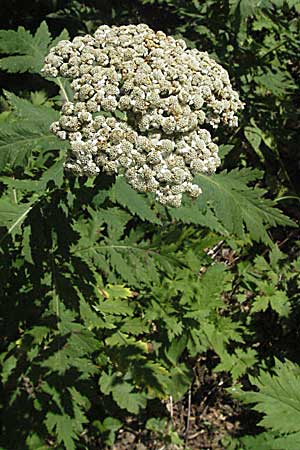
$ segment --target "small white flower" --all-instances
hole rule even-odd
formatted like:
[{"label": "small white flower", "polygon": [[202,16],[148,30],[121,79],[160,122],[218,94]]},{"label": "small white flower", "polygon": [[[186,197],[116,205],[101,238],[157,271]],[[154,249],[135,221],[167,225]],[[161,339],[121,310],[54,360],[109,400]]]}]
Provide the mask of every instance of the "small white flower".
[{"label": "small white flower", "polygon": [[237,111],[243,107],[236,92],[232,89],[227,71],[205,53],[194,49],[188,50],[184,41],[167,36],[162,31],[154,32],[146,24],[119,26],[100,26],[94,34],[59,42],[46,57],[43,72],[46,76],[70,78],[74,96],[73,102],[67,101],[62,107],[60,120],[51,124],[51,131],[61,139],[68,139],[72,145],[65,167],[79,175],[96,175],[101,169],[109,173],[122,173],[133,188],[141,192],[154,192],[159,203],[175,207],[180,206],[183,192],[196,199],[201,193],[200,187],[192,183],[193,176],[200,172],[213,173],[220,163],[218,148],[206,126],[214,130],[222,124],[232,127],[238,124]]}]

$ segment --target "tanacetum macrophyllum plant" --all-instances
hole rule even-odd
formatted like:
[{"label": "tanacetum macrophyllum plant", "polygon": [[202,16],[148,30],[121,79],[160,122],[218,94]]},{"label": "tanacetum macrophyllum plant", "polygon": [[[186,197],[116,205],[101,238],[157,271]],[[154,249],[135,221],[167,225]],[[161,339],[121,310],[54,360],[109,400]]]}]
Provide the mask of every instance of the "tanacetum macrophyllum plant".
[{"label": "tanacetum macrophyllum plant", "polygon": [[164,205],[180,207],[183,192],[196,199],[201,192],[201,188],[192,182],[196,173],[213,173],[220,163],[217,144],[213,141],[210,130],[217,129],[221,123],[234,128],[238,122],[236,114],[243,106],[236,92],[232,88],[227,71],[209,57],[207,53],[188,49],[184,41],[175,39],[160,31],[155,32],[144,24],[116,27],[100,26],[92,36],[75,37],[72,41],[63,40],[51,49],[45,60],[44,74],[53,77],[65,77],[71,79],[74,98],[63,105],[60,120],[52,124],[51,129],[59,138],[69,140],[72,147],[64,167],[77,174],[93,176],[99,173],[101,169],[108,173],[122,173],[132,187],[140,192],[153,192],[160,203]]},{"label": "tanacetum macrophyllum plant", "polygon": [[[184,42],[150,30],[146,25],[99,28],[93,36],[84,36],[87,30],[95,30],[99,23],[148,22],[149,16],[130,14],[126,6],[137,2],[122,2],[122,16],[111,17],[99,9],[87,27],[83,15],[75,9],[77,27],[69,26],[78,37],[70,41],[67,29],[55,35],[62,21],[51,22],[53,37],[45,21],[32,33],[37,19],[26,28],[0,30],[0,69],[6,72],[0,115],[0,324],[1,330],[0,359],[0,450],[85,450],[182,448],[218,448],[252,450],[299,450],[299,402],[296,393],[300,391],[298,334],[300,265],[297,243],[300,238],[293,221],[280,211],[272,173],[278,169],[277,156],[258,162],[250,151],[247,135],[263,157],[266,143],[280,147],[285,138],[284,152],[294,155],[293,132],[285,101],[288,96],[284,66],[291,67],[299,52],[291,53],[297,34],[283,26],[295,13],[274,13],[273,29],[267,31],[271,18],[264,5],[247,18],[241,16],[239,36],[238,19],[247,2],[230,3],[232,15],[216,1],[177,2],[182,12],[187,7],[184,23],[192,27],[203,19],[203,27],[188,34],[166,22],[161,27],[194,39],[193,46],[204,51],[186,50]],[[215,54],[239,84],[239,93],[249,107],[229,145],[222,146],[221,126],[235,127],[242,104],[231,87],[227,72],[203,51]],[[232,400],[230,393],[265,417],[259,426],[240,427],[250,408]],[[230,51],[231,43],[239,43],[246,26],[254,29],[248,39]],[[224,170],[213,173],[219,163],[218,151]],[[158,8],[152,18],[158,24],[161,1]],[[278,93],[272,95],[272,80]],[[263,92],[262,79],[269,89]],[[64,175],[64,166],[72,175]],[[278,127],[274,136],[268,133]]]}]

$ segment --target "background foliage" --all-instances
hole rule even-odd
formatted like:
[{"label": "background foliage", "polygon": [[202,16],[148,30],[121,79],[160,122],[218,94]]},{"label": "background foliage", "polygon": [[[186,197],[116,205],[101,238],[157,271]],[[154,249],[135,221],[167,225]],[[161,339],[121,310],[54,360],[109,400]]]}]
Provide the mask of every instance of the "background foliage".
[{"label": "background foliage", "polygon": [[[189,440],[188,424],[183,431],[170,419],[169,401],[185,404],[189,395],[196,406],[206,394],[195,369],[205,361],[212,380],[217,379],[215,389],[226,389],[227,401],[237,405],[241,426],[219,439],[218,448],[252,450],[298,450],[300,445],[299,286],[300,282],[299,221],[299,24],[300,2],[296,0],[198,0],[74,1],[34,1],[29,5],[13,0],[4,3],[0,35],[1,102],[0,131],[1,355],[2,450],[93,449],[111,448],[124,430],[134,431],[137,441],[150,449],[158,439],[167,448],[199,448]],[[70,177],[63,174],[63,163],[66,146],[49,132],[49,126],[58,116],[65,86],[43,78],[40,73],[45,54],[57,40],[93,31],[100,24],[140,23],[186,38],[190,45],[207,51],[227,69],[246,106],[234,137],[220,134],[222,167],[217,175],[197,177],[204,194],[195,202],[187,201],[181,209],[166,209],[154,203],[153,198],[136,194],[122,179],[101,175],[92,179]]]}]

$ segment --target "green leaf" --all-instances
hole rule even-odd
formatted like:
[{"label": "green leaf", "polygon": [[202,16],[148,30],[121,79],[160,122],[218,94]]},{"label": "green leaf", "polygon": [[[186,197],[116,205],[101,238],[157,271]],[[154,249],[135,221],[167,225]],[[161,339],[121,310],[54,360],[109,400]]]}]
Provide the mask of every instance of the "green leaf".
[{"label": "green leaf", "polygon": [[52,181],[57,187],[61,187],[64,181],[64,171],[63,160],[57,160],[51,167],[45,171],[43,173],[41,177],[38,182],[38,189],[43,190],[45,189],[49,181]]},{"label": "green leaf", "polygon": [[107,223],[108,233],[110,237],[113,241],[120,239],[124,231],[124,229],[131,217],[127,212],[120,209],[116,207],[113,207],[107,210],[101,209],[96,211],[89,208],[89,211],[93,219],[99,227],[103,223]]},{"label": "green leaf", "polygon": [[221,234],[227,234],[226,230],[218,220],[218,219],[209,208],[204,213],[200,208],[198,202],[191,203],[190,201],[190,206],[184,205],[179,208],[169,208],[169,213],[172,218],[183,223],[190,224],[201,225]]},{"label": "green leaf", "polygon": [[37,29],[34,37],[34,41],[35,47],[36,45],[41,53],[43,51],[46,52],[51,41],[51,35],[49,31],[47,23],[44,20],[40,25],[38,29]]},{"label": "green leaf", "polygon": [[235,380],[245,373],[249,368],[252,368],[257,361],[257,352],[251,349],[244,351],[238,347],[232,355],[226,352],[222,352],[221,356],[221,362],[216,366],[215,371],[225,371],[230,372],[231,376]]},{"label": "green leaf", "polygon": [[120,408],[125,409],[130,412],[134,414],[138,414],[141,409],[145,408],[146,404],[146,399],[144,395],[139,393],[132,393],[133,386],[128,383],[124,382],[113,387],[112,394],[113,398],[120,407]]},{"label": "green leaf", "polygon": [[290,313],[290,302],[288,297],[285,291],[276,289],[271,295],[262,295],[255,298],[253,305],[250,312],[266,311],[267,307],[269,306],[275,311],[282,317],[288,317]]},{"label": "green leaf", "polygon": [[187,391],[190,386],[191,382],[191,375],[189,370],[185,364],[177,364],[177,366],[170,369],[170,377],[166,383],[167,385],[168,393],[173,396],[174,400],[177,401],[182,398]]},{"label": "green leaf", "polygon": [[273,447],[269,450],[298,450],[300,447],[300,431],[298,432],[287,435],[278,436],[269,444]]},{"label": "green leaf", "polygon": [[[31,35],[29,31],[25,30],[23,27],[19,27],[17,31],[9,30],[0,30],[0,53],[12,55],[12,56],[3,57],[0,61],[0,68],[10,73],[24,72],[39,73],[44,64],[44,60],[51,42],[51,36],[49,32],[48,27],[45,21],[43,21],[38,28],[34,36]],[[61,38],[67,36],[65,31],[58,37]],[[53,46],[55,44],[54,40],[52,44]]]},{"label": "green leaf", "polygon": [[280,210],[276,208],[271,200],[262,198],[266,191],[259,188],[249,188],[247,184],[254,181],[262,175],[259,171],[248,169],[240,170],[236,169],[229,172],[225,171],[215,175],[209,176],[203,174],[197,175],[196,180],[203,191],[202,198],[198,201],[205,201],[214,212],[219,221],[223,224],[227,231],[236,235],[241,238],[245,238],[245,229],[249,232],[251,238],[256,241],[260,241],[271,246],[272,242],[266,230],[266,225],[271,226],[281,225],[286,226],[295,226],[295,223],[290,219],[282,214]]},{"label": "green leaf", "polygon": [[17,191],[26,192],[26,191],[42,193],[45,190],[49,181],[52,181],[57,187],[61,187],[64,181],[64,169],[62,160],[58,160],[48,169],[44,171],[44,172],[39,180],[25,179],[17,179],[11,178],[7,176],[0,177],[0,182],[11,188],[15,189]]},{"label": "green leaf", "polygon": [[14,203],[7,197],[2,197],[0,200],[0,225],[9,227],[8,233],[12,233],[16,228],[20,226],[27,216],[31,210],[33,206],[34,202],[24,203],[18,204]]},{"label": "green leaf", "polygon": [[258,388],[258,392],[250,391],[246,392],[240,391],[235,388],[229,389],[233,394],[245,402],[255,404],[254,409],[259,412],[264,414],[264,418],[260,421],[260,425],[278,433],[300,433],[300,366],[288,360],[284,362],[276,361],[274,371],[274,375],[262,370],[257,378],[250,377],[251,383]]},{"label": "green leaf", "polygon": [[125,300],[117,299],[107,299],[107,300],[99,302],[99,304],[98,305],[94,305],[94,309],[98,312],[100,312],[104,314],[127,315],[132,314],[134,307]]},{"label": "green leaf", "polygon": [[176,366],[181,355],[185,349],[186,347],[188,337],[185,334],[178,339],[174,339],[171,343],[170,347],[166,351],[165,349],[165,354],[168,359],[171,363],[172,365]]},{"label": "green leaf", "polygon": [[117,202],[121,205],[127,208],[131,213],[136,215],[143,220],[147,220],[152,223],[161,223],[161,222],[155,213],[150,207],[146,198],[132,189],[122,176],[118,176],[116,181],[110,193],[110,197],[112,201]]},{"label": "green leaf", "polygon": [[51,107],[44,105],[36,104],[18,96],[11,92],[3,90],[5,96],[9,104],[15,112],[17,116],[23,119],[30,121],[36,121],[44,123],[48,126],[59,118],[59,113]]},{"label": "green leaf", "polygon": [[17,365],[17,359],[13,354],[3,361],[1,361],[2,363],[2,372],[1,374],[2,382],[4,385],[7,381],[10,375]]},{"label": "green leaf", "polygon": [[5,54],[26,53],[28,49],[32,42],[32,37],[29,31],[25,30],[24,27],[18,27],[17,31],[11,30],[0,30],[0,52]]},{"label": "green leaf", "polygon": [[42,90],[38,91],[32,92],[30,94],[30,99],[33,105],[38,106],[42,105],[46,102],[48,98],[46,92]]},{"label": "green leaf", "polygon": [[116,375],[112,375],[108,374],[105,372],[103,372],[99,380],[99,383],[101,391],[102,392],[106,395],[109,395],[116,380]]},{"label": "green leaf", "polygon": [[[275,447],[273,446],[274,442],[274,435],[271,433],[265,432],[259,434],[255,436],[246,436],[242,437],[240,441],[241,441],[242,445],[243,445],[242,450],[274,450]],[[281,450],[287,450],[284,446]]]},{"label": "green leaf", "polygon": [[128,288],[127,288],[123,285],[113,285],[109,284],[105,286],[105,288],[101,291],[104,293],[107,298],[120,299],[126,299],[132,297],[133,297],[133,292]]},{"label": "green leaf", "polygon": [[124,323],[120,329],[121,332],[129,334],[136,335],[142,334],[148,331],[149,327],[149,325],[144,320],[137,317],[135,318],[127,318],[126,322]]},{"label": "green leaf", "polygon": [[60,140],[49,131],[48,124],[44,124],[36,122],[20,121],[4,125],[6,126],[0,125],[0,170],[2,170],[8,166],[12,168],[18,166],[25,166],[33,150],[49,150],[62,148],[62,144]]},{"label": "green leaf", "polygon": [[258,1],[256,0],[229,0],[229,10],[231,15],[235,15],[238,11],[242,20],[254,14]]},{"label": "green leaf", "polygon": [[33,433],[29,435],[26,440],[26,445],[27,445],[29,450],[50,450],[51,447],[44,442],[37,434]]},{"label": "green leaf", "polygon": [[116,375],[110,375],[104,372],[100,378],[99,383],[102,392],[108,396],[111,392],[113,398],[120,407],[120,408],[125,409],[134,414],[138,414],[141,408],[145,408],[147,400],[144,394],[136,393],[132,393],[133,386],[126,382],[121,382],[117,379]]},{"label": "green leaf", "polygon": [[258,129],[253,127],[247,126],[244,129],[244,133],[246,138],[262,162],[263,160],[264,162],[264,156],[261,150],[260,149],[260,145],[262,141],[262,138],[260,134]]},{"label": "green leaf", "polygon": [[271,92],[278,97],[282,96],[286,96],[289,92],[293,90],[297,87],[294,82],[293,79],[289,73],[285,71],[273,71],[269,68],[265,73],[259,75],[254,78],[257,83],[263,86],[266,90]]},{"label": "green leaf", "polygon": [[14,117],[7,122],[0,123],[0,170],[4,169],[8,166],[12,168],[19,166],[25,166],[29,158],[33,151],[40,150],[67,149],[68,143],[60,140],[50,132],[50,124],[58,118],[58,113],[50,107],[38,105],[34,105],[30,102],[24,99],[18,97],[14,94],[5,91],[5,95],[15,112]]},{"label": "green leaf", "polygon": [[46,419],[46,425],[49,433],[56,432],[58,442],[64,444],[67,450],[76,450],[75,441],[77,437],[74,428],[74,419],[73,419],[67,415],[63,415],[55,414],[48,411]]},{"label": "green leaf", "polygon": [[108,433],[108,435],[105,439],[105,443],[110,446],[114,445],[116,433],[122,426],[122,422],[119,420],[112,417],[106,417],[102,423],[98,420],[94,421],[93,424],[102,434],[104,433]]}]

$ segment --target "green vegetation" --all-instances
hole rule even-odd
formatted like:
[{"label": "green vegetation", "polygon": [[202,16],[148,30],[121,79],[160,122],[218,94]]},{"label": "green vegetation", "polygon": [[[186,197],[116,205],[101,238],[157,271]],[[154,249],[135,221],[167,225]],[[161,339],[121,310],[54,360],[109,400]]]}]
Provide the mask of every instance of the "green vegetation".
[{"label": "green vegetation", "polygon": [[[1,450],[95,450],[111,448],[128,432],[136,436],[136,441],[121,448],[135,449],[184,448],[195,450],[201,447],[190,437],[188,419],[182,428],[172,415],[175,404],[191,402],[188,415],[219,389],[242,423],[218,439],[219,449],[235,450],[300,450],[300,360],[299,327],[300,315],[299,190],[299,100],[300,2],[296,0],[162,0],[55,2],[46,3],[37,1],[20,17],[23,6],[16,1],[7,2],[7,23],[3,14],[0,41],[2,93],[0,119],[0,254],[1,338]],[[240,115],[240,125],[233,137],[220,132],[222,167],[215,176],[198,175],[203,194],[195,201],[187,199],[181,208],[164,208],[150,195],[139,194],[120,178],[102,174],[92,178],[64,175],[63,166],[67,145],[49,131],[50,124],[57,119],[68,84],[43,78],[40,71],[49,48],[62,39],[94,31],[99,24],[141,23],[185,39],[189,45],[205,50],[228,70],[234,85],[246,106]],[[198,372],[199,366],[204,366],[210,377],[210,388],[201,383]]]}]

